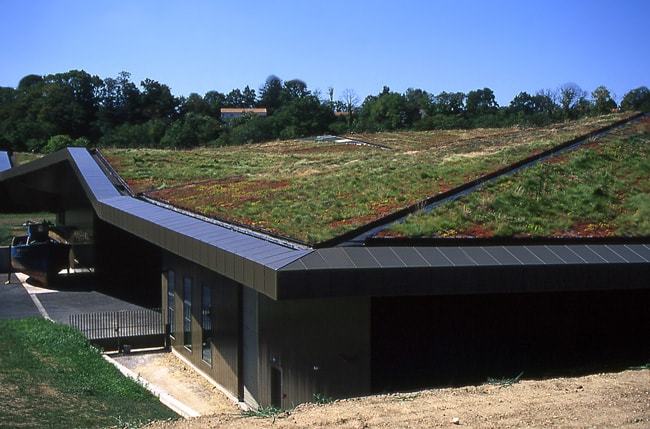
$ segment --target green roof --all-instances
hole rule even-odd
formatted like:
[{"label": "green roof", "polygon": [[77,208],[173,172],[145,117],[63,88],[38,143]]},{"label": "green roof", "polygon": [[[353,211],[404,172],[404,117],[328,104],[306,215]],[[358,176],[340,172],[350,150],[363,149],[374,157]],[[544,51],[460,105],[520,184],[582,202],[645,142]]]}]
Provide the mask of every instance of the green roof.
[{"label": "green roof", "polygon": [[381,133],[357,135],[350,138],[385,145],[391,149],[326,141],[304,140],[279,141],[241,146],[196,149],[184,151],[147,149],[108,149],[103,152],[112,165],[129,184],[135,192],[205,216],[245,225],[274,234],[313,244],[336,237],[426,198],[455,187],[531,155],[622,119],[625,114],[613,114],[539,128],[514,128]]},{"label": "green roof", "polygon": [[650,237],[650,119],[645,119],[616,130],[576,150],[547,160],[513,175],[499,180],[459,199],[440,206],[430,212],[411,215],[403,223],[394,225],[382,233],[383,237],[611,237]]}]

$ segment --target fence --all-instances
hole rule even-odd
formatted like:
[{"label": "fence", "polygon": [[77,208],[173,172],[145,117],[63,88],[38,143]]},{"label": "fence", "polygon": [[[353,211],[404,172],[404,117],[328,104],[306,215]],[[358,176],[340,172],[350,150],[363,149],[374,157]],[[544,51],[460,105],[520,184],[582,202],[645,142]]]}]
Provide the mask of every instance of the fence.
[{"label": "fence", "polygon": [[165,327],[160,309],[138,309],[136,310],[128,310],[88,313],[84,314],[73,314],[69,316],[69,325],[78,329],[95,345],[108,350],[121,350],[126,346],[133,348],[160,347],[165,346]]}]

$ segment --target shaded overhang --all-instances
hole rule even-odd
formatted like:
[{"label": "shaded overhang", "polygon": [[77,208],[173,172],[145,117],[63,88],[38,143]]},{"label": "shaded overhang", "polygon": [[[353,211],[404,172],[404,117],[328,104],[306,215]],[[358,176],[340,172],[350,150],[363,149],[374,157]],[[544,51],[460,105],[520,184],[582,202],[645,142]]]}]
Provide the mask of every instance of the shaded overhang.
[{"label": "shaded overhang", "polygon": [[[161,248],[256,290],[274,299],[307,299],[352,296],[438,295],[504,293],[640,288],[650,288],[650,245],[645,243],[485,246],[381,246],[335,247],[315,249],[286,245],[219,224],[200,219],[123,194],[113,184],[88,150],[81,148],[68,148],[35,161],[0,172],[0,185],[8,196],[4,208],[30,200],[13,187],[29,186],[30,191],[47,193],[63,186],[58,176],[74,177],[99,219],[126,231]],[[59,199],[55,203],[60,206],[68,201]],[[41,203],[33,203],[35,208],[43,209]]]},{"label": "shaded overhang", "polygon": [[278,274],[278,299],[353,296],[450,295],[476,294],[633,289],[650,288],[650,244],[622,244],[519,245],[505,246],[439,246],[417,247],[402,246],[358,247],[342,247],[319,249],[281,268]]}]

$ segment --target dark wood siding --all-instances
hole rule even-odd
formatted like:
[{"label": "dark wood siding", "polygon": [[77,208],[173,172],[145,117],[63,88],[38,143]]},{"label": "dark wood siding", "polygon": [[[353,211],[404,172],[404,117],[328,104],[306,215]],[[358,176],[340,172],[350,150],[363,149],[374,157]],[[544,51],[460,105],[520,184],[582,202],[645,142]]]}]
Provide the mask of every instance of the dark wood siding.
[{"label": "dark wood siding", "polygon": [[261,406],[271,406],[271,368],[278,368],[282,376],[282,407],[288,408],[303,402],[313,401],[315,393],[336,398],[364,395],[370,392],[370,300],[366,298],[303,300],[287,302],[272,300],[259,294],[259,394],[258,401]]},{"label": "dark wood siding", "polygon": [[[176,279],[175,298],[175,323],[177,332],[171,340],[171,346],[195,366],[209,376],[236,397],[240,396],[238,379],[240,347],[240,302],[241,286],[235,282],[181,258],[165,253],[163,267],[163,303],[166,304],[166,271],[174,270]],[[211,288],[213,327],[212,358],[212,364],[205,362],[202,357],[201,300],[201,290],[202,284]],[[186,277],[190,277],[192,281],[192,346],[191,351],[183,345],[183,337],[181,331],[183,324],[183,304],[182,281]]]}]

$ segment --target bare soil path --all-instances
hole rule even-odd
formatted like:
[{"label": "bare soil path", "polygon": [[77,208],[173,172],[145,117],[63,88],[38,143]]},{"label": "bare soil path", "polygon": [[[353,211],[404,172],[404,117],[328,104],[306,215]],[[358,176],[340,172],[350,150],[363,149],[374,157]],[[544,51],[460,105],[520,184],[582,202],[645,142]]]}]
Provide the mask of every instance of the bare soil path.
[{"label": "bare soil path", "polygon": [[[244,417],[239,413],[228,412],[194,419],[171,422],[157,422],[150,425],[148,429],[223,428],[295,428],[318,427],[357,428],[392,428],[487,427],[510,428],[533,427],[598,427],[650,428],[650,369],[591,375],[582,377],[525,381],[506,387],[487,385],[429,390],[419,392],[387,395],[380,395],[334,402],[326,405],[306,404],[275,418]],[[457,424],[451,422],[456,416],[459,420]]]}]

